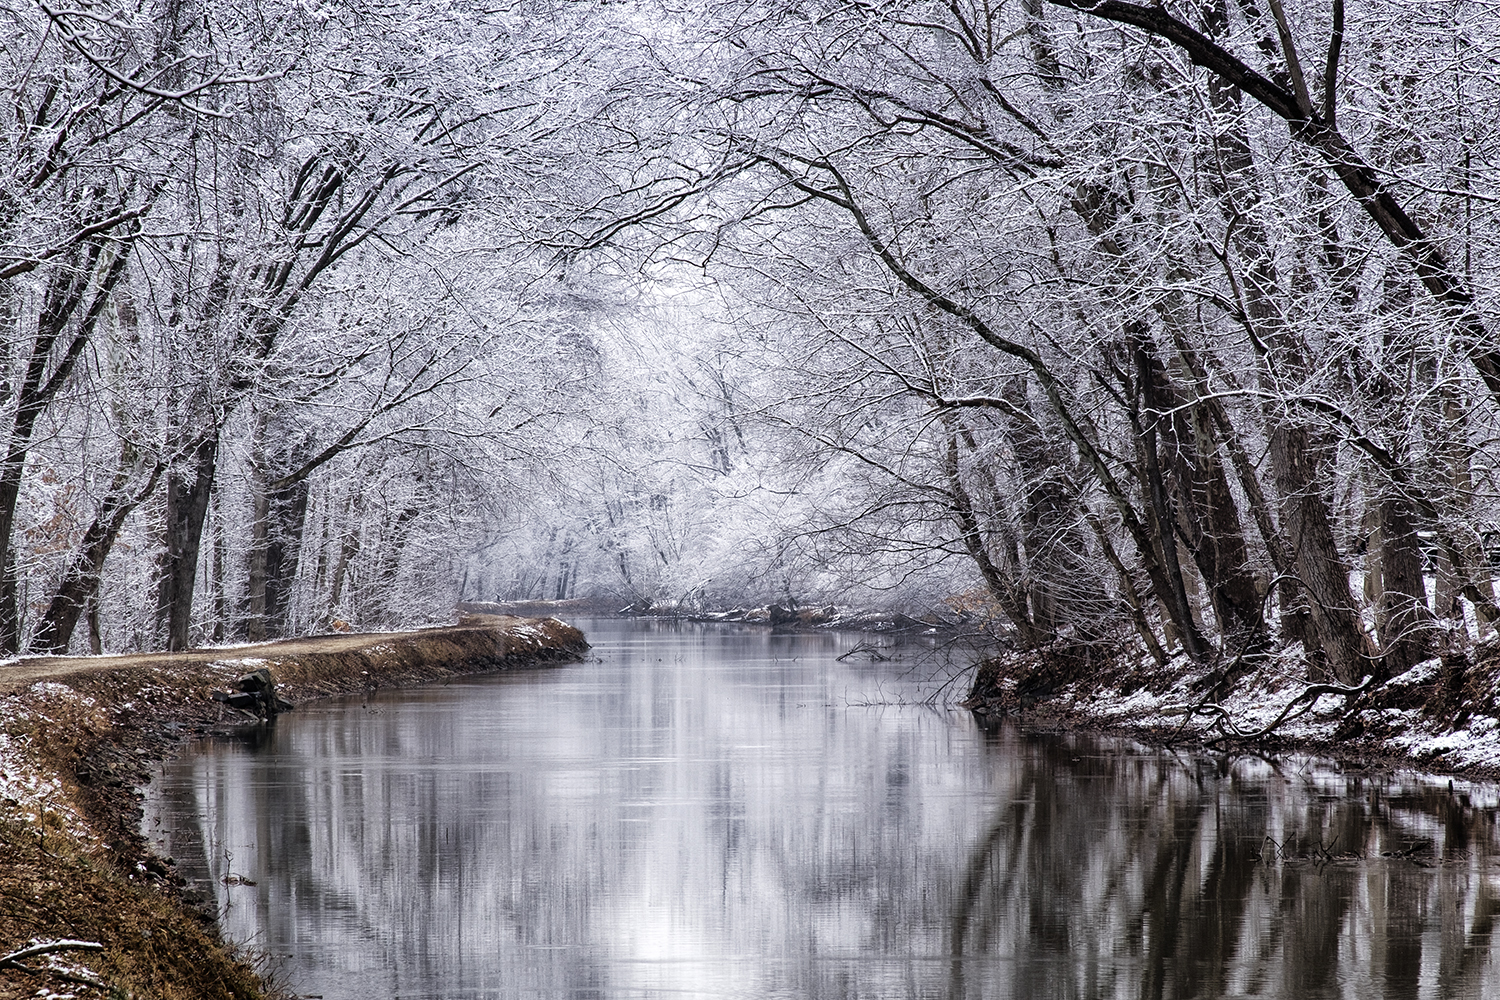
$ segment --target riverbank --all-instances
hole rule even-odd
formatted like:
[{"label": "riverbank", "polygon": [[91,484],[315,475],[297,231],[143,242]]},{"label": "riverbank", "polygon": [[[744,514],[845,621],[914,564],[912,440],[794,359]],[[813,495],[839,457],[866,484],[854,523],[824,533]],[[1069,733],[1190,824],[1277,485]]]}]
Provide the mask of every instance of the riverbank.
[{"label": "riverbank", "polygon": [[253,970],[254,956],[233,952],[218,936],[211,917],[184,898],[170,860],[152,857],[140,832],[138,788],[148,780],[150,766],[185,738],[243,724],[246,716],[212,699],[213,690],[233,690],[236,677],[262,667],[272,670],[280,697],[296,702],[477,672],[535,667],[577,659],[588,648],[581,631],[556,620],[466,614],[456,626],[393,633],[321,636],[230,648],[106,657],[34,657],[0,663],[0,853],[0,957],[17,952],[33,941],[80,940],[103,944],[102,950],[64,949],[0,967],[0,998],[42,996],[196,998],[250,998],[266,995],[268,987]]},{"label": "riverbank", "polygon": [[1061,643],[1040,652],[1010,651],[985,660],[978,669],[966,705],[983,718],[1013,717],[1023,725],[1047,729],[1089,730],[1128,736],[1155,745],[1266,755],[1294,752],[1322,755],[1357,766],[1405,767],[1475,779],[1500,780],[1500,639],[1456,648],[1385,681],[1369,678],[1356,685],[1311,683],[1301,646],[1293,644],[1259,658],[1209,669],[1178,655],[1162,666],[1125,643]]}]

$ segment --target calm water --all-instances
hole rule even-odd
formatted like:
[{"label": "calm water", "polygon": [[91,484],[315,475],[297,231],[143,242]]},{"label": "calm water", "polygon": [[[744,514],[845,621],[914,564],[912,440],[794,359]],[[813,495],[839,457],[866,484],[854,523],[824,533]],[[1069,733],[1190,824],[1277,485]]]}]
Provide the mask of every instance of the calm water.
[{"label": "calm water", "polygon": [[1345,773],[1305,760],[1205,759],[1086,738],[983,731],[965,713],[924,706],[944,668],[921,645],[839,657],[871,637],[850,635],[781,636],[713,627],[586,622],[594,658],[582,664],[302,707],[262,739],[202,741],[167,766],[148,792],[147,828],[217,902],[227,936],[269,954],[294,991],[329,998],[795,998],[1500,997],[1493,930],[1500,904],[1495,790],[1403,775]]}]

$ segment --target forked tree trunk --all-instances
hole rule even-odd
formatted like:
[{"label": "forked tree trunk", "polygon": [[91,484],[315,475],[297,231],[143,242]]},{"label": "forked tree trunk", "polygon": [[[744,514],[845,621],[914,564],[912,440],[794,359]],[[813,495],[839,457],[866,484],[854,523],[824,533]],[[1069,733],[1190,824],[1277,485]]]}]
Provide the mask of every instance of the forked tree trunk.
[{"label": "forked tree trunk", "polygon": [[[1291,418],[1284,408],[1268,401],[1265,409],[1273,477],[1281,500],[1282,526],[1289,545],[1293,571],[1307,600],[1307,628],[1303,636],[1312,678],[1356,683],[1370,664],[1369,648],[1349,586],[1348,570],[1338,549],[1322,478],[1331,457],[1307,423]],[[1211,153],[1219,159],[1225,213],[1240,223],[1231,230],[1234,248],[1248,264],[1240,280],[1258,351],[1264,345],[1258,368],[1260,388],[1273,398],[1281,390],[1280,371],[1305,369],[1307,353],[1298,333],[1288,326],[1272,295],[1280,284],[1275,264],[1268,254],[1274,243],[1255,213],[1243,209],[1260,201],[1253,156],[1242,111],[1242,92],[1216,75],[1209,80],[1210,103],[1230,124],[1216,140]],[[1222,0],[1204,4],[1204,12],[1214,32],[1227,32],[1228,17]]]},{"label": "forked tree trunk", "polygon": [[21,627],[17,569],[14,547],[15,515],[26,462],[36,423],[68,380],[70,374],[92,336],[112,292],[124,274],[138,226],[114,248],[112,255],[104,253],[105,239],[92,239],[68,254],[50,274],[36,322],[36,332],[16,396],[12,423],[0,463],[0,654],[20,652]]},{"label": "forked tree trunk", "polygon": [[1238,508],[1219,457],[1219,445],[1211,414],[1201,405],[1186,405],[1170,373],[1156,356],[1153,341],[1143,336],[1138,345],[1149,373],[1142,376],[1149,389],[1148,403],[1158,416],[1154,424],[1160,429],[1176,505],[1178,531],[1208,588],[1209,601],[1221,632],[1234,655],[1263,650],[1268,640],[1260,596],[1253,577]]},{"label": "forked tree trunk", "polygon": [[[89,608],[97,616],[97,597],[105,561],[129,515],[155,491],[163,466],[157,463],[151,470],[145,483],[132,490],[128,489],[135,464],[132,448],[127,444],[122,449],[120,467],[106,496],[101,500],[93,520],[68,564],[37,629],[31,644],[36,652],[66,654],[80,616]],[[93,625],[94,641],[98,644],[96,619]]]},{"label": "forked tree trunk", "polygon": [[1150,536],[1149,540],[1156,571],[1152,573],[1153,588],[1169,625],[1169,638],[1175,636],[1192,659],[1201,661],[1207,657],[1210,645],[1200,631],[1188,599],[1174,526],[1175,516],[1158,449],[1161,422],[1157,398],[1152,387],[1154,375],[1145,332],[1139,328],[1128,331],[1124,342],[1117,345],[1116,369],[1132,431],[1136,461],[1134,469],[1145,503],[1145,521]]}]

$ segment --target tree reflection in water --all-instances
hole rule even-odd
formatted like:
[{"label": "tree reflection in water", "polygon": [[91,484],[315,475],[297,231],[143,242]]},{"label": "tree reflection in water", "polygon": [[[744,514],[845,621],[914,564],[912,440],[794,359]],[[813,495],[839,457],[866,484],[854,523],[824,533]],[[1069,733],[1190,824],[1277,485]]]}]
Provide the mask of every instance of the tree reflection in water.
[{"label": "tree reflection in water", "polygon": [[1133,756],[1085,739],[1032,743],[1032,753],[1019,755],[1003,733],[991,738],[994,753],[1010,756],[1014,798],[996,812],[989,832],[970,857],[953,911],[951,997],[993,995],[995,983],[988,967],[983,990],[969,986],[968,965],[1003,952],[1014,958],[1013,979],[999,994],[1074,997],[1469,997],[1500,995],[1492,960],[1492,930],[1497,907],[1492,799],[1478,809],[1469,795],[1415,776],[1348,774],[1301,759],[1276,765],[1253,758],[1208,760],[1162,754]]},{"label": "tree reflection in water", "polygon": [[[330,997],[758,998],[1451,997],[1500,996],[1490,936],[1496,909],[1493,790],[1407,776],[1347,774],[1305,761],[1217,760],[1153,751],[1087,737],[1029,737],[1010,727],[985,734],[964,715],[909,704],[924,690],[912,668],[933,669],[915,646],[879,665],[837,661],[864,636],[777,636],[682,626],[597,623],[590,631],[598,661],[539,674],[490,678],[305,710],[284,719],[264,746],[207,742],[172,764],[152,787],[148,813],[171,832],[167,846],[217,899],[228,935],[281,957],[296,990]],[[251,876],[256,886],[222,884],[230,872]]]}]

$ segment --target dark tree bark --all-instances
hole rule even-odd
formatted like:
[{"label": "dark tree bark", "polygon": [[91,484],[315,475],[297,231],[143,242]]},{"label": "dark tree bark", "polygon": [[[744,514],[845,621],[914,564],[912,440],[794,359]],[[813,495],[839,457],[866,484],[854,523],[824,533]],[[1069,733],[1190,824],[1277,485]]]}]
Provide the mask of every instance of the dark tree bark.
[{"label": "dark tree bark", "polygon": [[1154,342],[1143,334],[1135,340],[1151,423],[1160,431],[1177,515],[1175,527],[1208,587],[1209,599],[1221,632],[1236,654],[1263,650],[1268,639],[1260,595],[1251,572],[1248,551],[1237,506],[1219,456],[1218,440],[1210,415],[1202,404],[1194,405],[1179,396],[1176,383],[1156,355]]},{"label": "dark tree bark", "polygon": [[1380,501],[1380,532],[1381,602],[1379,612],[1384,667],[1388,676],[1395,676],[1433,655],[1433,619],[1427,601],[1423,572],[1423,559],[1416,517],[1404,498],[1390,494]]},{"label": "dark tree bark", "polygon": [[256,499],[248,582],[249,604],[246,626],[247,636],[253,641],[289,635],[292,593],[298,570],[310,490],[310,483],[304,478],[284,487],[260,493]]},{"label": "dark tree bark", "polygon": [[209,434],[192,443],[184,452],[186,461],[172,464],[167,473],[167,496],[165,526],[165,548],[161,560],[158,597],[158,628],[164,628],[167,648],[174,652],[189,648],[192,609],[203,529],[217,471],[219,428],[215,425]]},{"label": "dark tree bark", "polygon": [[1122,361],[1134,370],[1127,377],[1123,364],[1117,368],[1131,421],[1137,458],[1136,471],[1146,503],[1145,518],[1160,571],[1156,583],[1157,594],[1189,656],[1198,661],[1206,658],[1210,645],[1201,633],[1190,604],[1179,558],[1174,523],[1176,519],[1158,452],[1158,414],[1151,388],[1153,377],[1149,354],[1143,344],[1146,334],[1138,328],[1127,335]]},{"label": "dark tree bark", "polygon": [[1333,679],[1344,684],[1357,684],[1371,665],[1371,653],[1349,588],[1347,567],[1340,555],[1332,527],[1332,517],[1318,471],[1331,465],[1330,447],[1305,426],[1283,423],[1272,429],[1271,458],[1283,505],[1283,521],[1292,546],[1297,575],[1309,598],[1309,620],[1321,642],[1322,664],[1319,668],[1316,650],[1308,650],[1315,680]]},{"label": "dark tree bark", "polygon": [[266,617],[273,635],[282,636],[290,633],[291,599],[300,564],[300,556],[310,493],[310,483],[305,479],[272,492],[269,501],[269,513],[272,530],[267,546],[266,593]]},{"label": "dark tree bark", "polygon": [[[1305,627],[1298,608],[1285,600],[1283,622],[1304,643],[1313,680],[1331,677],[1345,684],[1357,683],[1370,664],[1370,651],[1348,583],[1348,569],[1338,548],[1326,493],[1326,473],[1331,469],[1332,449],[1318,430],[1292,415],[1290,405],[1268,402],[1263,408],[1269,438],[1272,472],[1281,505],[1281,522],[1291,558],[1291,570],[1306,597]],[[1253,347],[1260,356],[1258,375],[1261,390],[1274,400],[1279,392],[1282,370],[1302,371],[1307,367],[1307,352],[1297,332],[1288,328],[1275,300],[1281,282],[1268,252],[1272,242],[1253,212],[1245,210],[1260,199],[1249,138],[1243,121],[1241,92],[1229,81],[1217,76],[1209,81],[1210,104],[1230,123],[1216,138],[1213,152],[1219,161],[1222,186],[1218,193],[1226,216],[1237,220],[1232,230],[1234,248],[1249,263],[1239,281]],[[1216,30],[1227,31],[1227,15],[1221,0],[1206,5]]]}]

